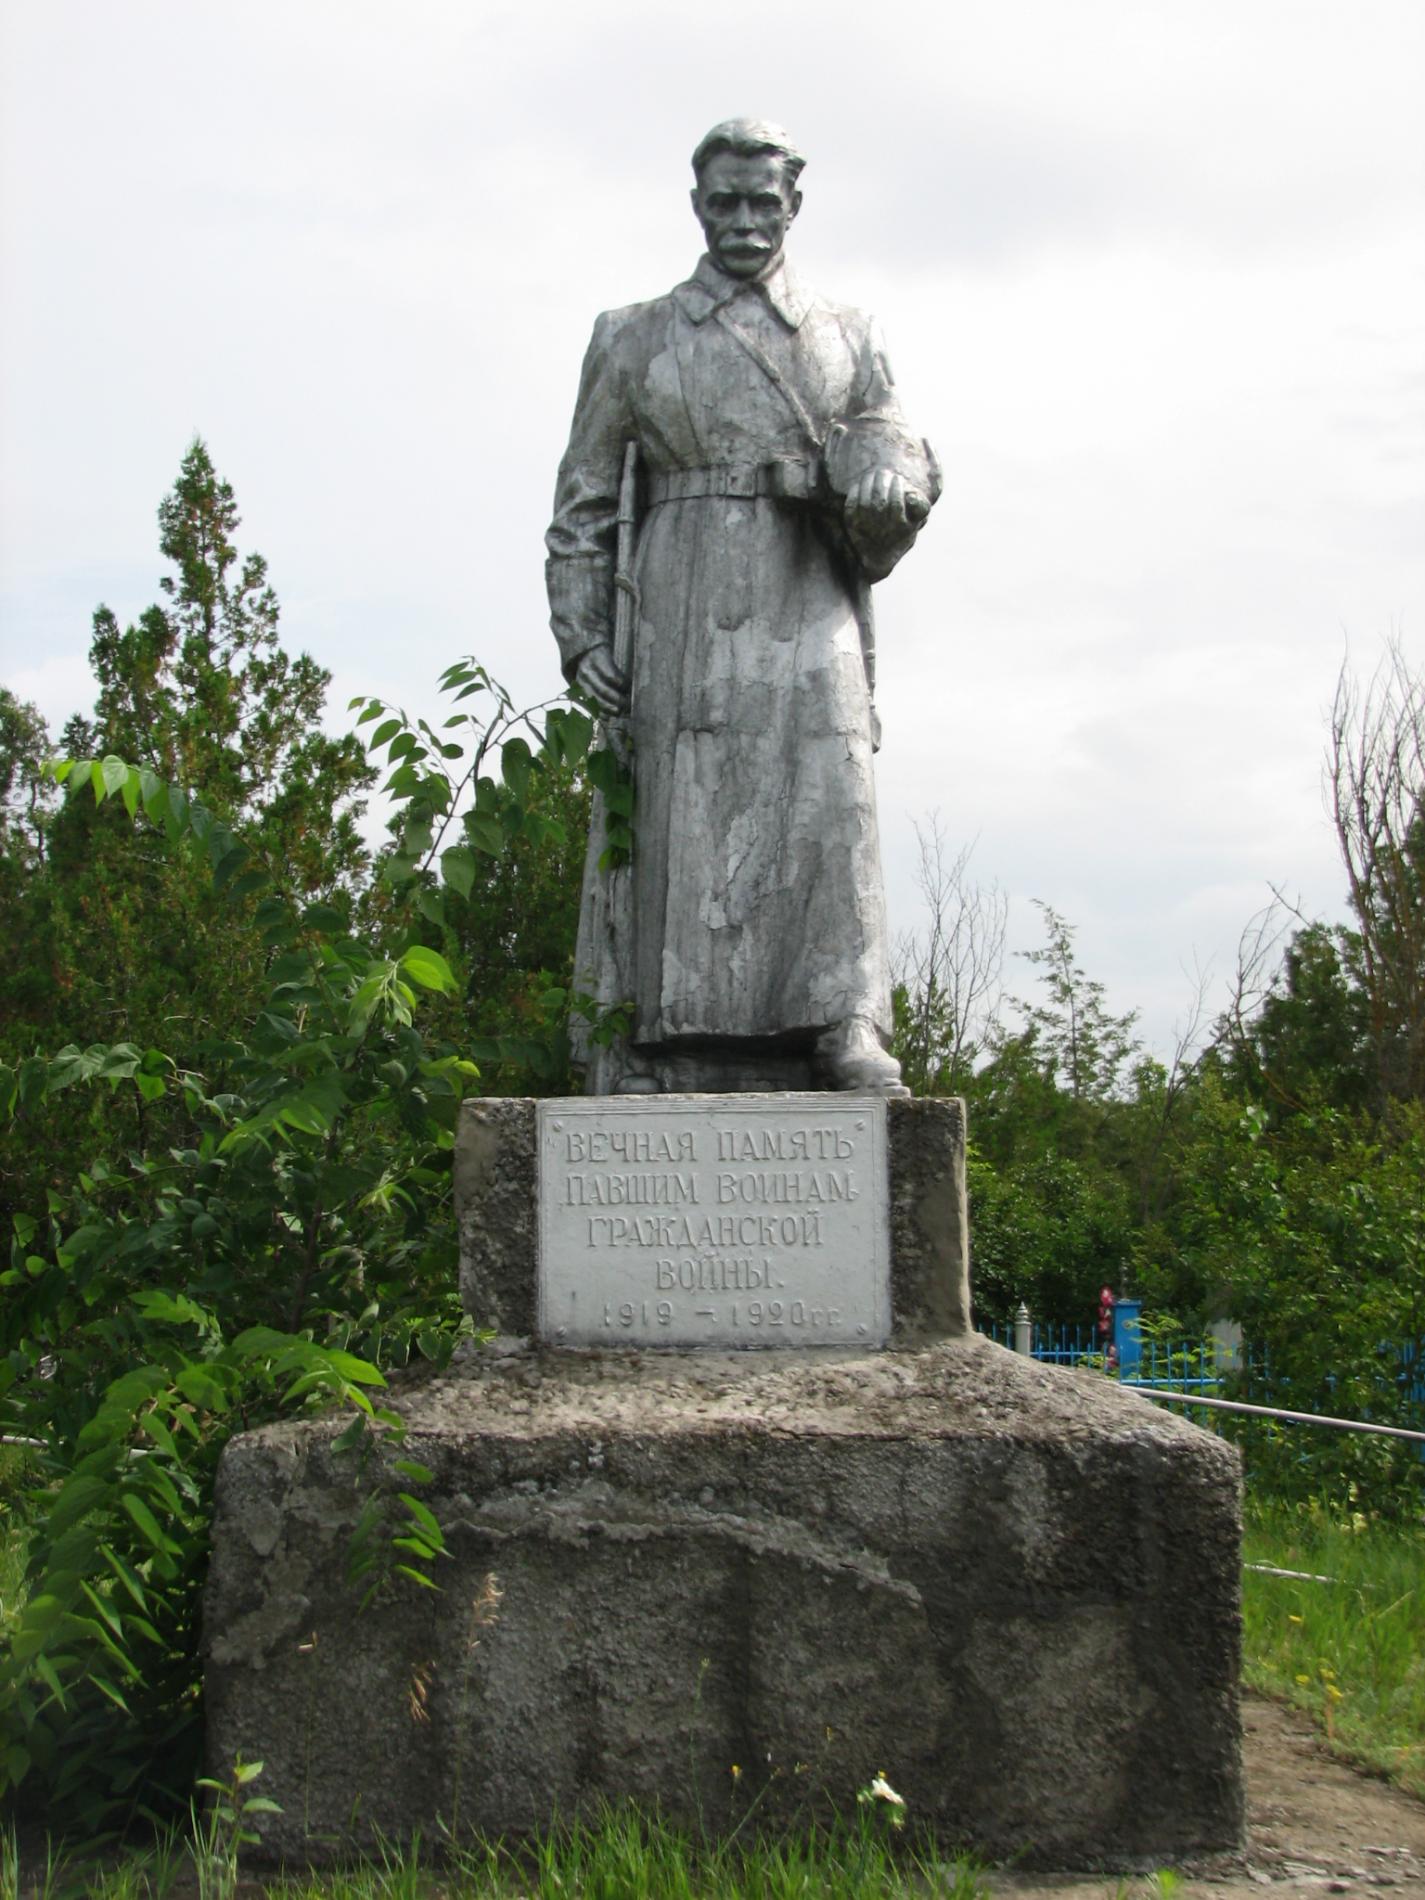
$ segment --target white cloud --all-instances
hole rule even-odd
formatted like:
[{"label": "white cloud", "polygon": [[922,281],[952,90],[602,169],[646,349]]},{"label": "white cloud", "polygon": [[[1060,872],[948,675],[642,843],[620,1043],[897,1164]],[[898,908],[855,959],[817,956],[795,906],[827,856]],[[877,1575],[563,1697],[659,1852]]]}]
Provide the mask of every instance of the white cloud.
[{"label": "white cloud", "polygon": [[83,658],[97,601],[130,619],[156,594],[155,509],[193,432],[205,434],[283,601],[286,636],[335,672],[334,708],[358,690],[433,706],[436,673],[473,648],[523,701],[544,697],[558,679],[544,622],[540,536],[593,313],[668,288],[695,258],[686,155],[706,125],[734,110],[768,111],[792,126],[812,155],[794,248],[811,281],[884,317],[909,411],[941,450],[947,494],[921,548],[883,591],[881,804],[893,914],[912,914],[910,816],[939,804],[955,837],[979,835],[978,871],[1013,890],[1031,943],[1033,895],[1078,921],[1083,961],[1164,1040],[1192,951],[1222,964],[1271,876],[1329,909],[1340,891],[1317,792],[1323,706],[1348,633],[1361,653],[1394,626],[1417,654],[1425,637],[1425,560],[1417,527],[1425,479],[1425,160],[1416,129],[1425,17],[1413,0],[1199,0],[1191,7],[1095,0],[908,5],[882,21],[849,0],[792,8],[734,0],[711,12],[626,0],[600,6],[249,0],[242,9],[56,0],[8,13],[0,67],[0,246],[8,291],[0,326],[0,625],[8,684],[26,678],[53,722],[92,699]]}]

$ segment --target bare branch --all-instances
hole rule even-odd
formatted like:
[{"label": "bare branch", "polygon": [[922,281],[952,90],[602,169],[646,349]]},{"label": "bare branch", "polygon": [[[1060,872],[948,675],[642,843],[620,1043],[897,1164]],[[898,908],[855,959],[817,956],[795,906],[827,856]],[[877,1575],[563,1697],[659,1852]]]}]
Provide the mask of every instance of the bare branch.
[{"label": "bare branch", "polygon": [[1334,825],[1360,941],[1361,976],[1368,998],[1381,1092],[1418,1098],[1425,1093],[1425,680],[1413,673],[1398,637],[1387,642],[1385,653],[1364,690],[1344,660],[1330,710],[1325,777],[1328,808]]},{"label": "bare branch", "polygon": [[902,1054],[907,1070],[919,1084],[953,1091],[962,1086],[999,1017],[1008,909],[1008,896],[995,885],[984,887],[970,881],[967,873],[974,842],[952,854],[938,810],[915,826],[919,853],[917,884],[926,907],[922,931],[899,938],[892,972],[908,996],[908,1013]]}]

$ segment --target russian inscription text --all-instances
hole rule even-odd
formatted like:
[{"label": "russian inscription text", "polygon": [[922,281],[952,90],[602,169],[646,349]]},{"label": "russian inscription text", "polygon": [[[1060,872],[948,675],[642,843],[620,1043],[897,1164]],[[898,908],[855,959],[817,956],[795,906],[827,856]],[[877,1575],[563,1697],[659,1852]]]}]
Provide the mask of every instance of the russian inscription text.
[{"label": "russian inscription text", "polygon": [[888,1335],[888,1200],[884,1101],[846,1096],[832,1105],[824,1095],[578,1099],[539,1104],[539,1319],[541,1335],[554,1344],[589,1345],[619,1341],[666,1346],[880,1345]]}]

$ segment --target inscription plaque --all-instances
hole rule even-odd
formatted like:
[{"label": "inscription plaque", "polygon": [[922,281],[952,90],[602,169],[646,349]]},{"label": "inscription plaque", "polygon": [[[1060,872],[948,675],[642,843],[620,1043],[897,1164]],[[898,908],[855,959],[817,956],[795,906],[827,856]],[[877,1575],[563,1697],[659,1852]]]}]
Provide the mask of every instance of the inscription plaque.
[{"label": "inscription plaque", "polygon": [[750,1348],[832,1345],[883,1346],[889,1336],[889,1199],[885,1101],[874,1097],[810,1094],[571,1098],[538,1103],[538,1325],[541,1338],[554,1345]]}]

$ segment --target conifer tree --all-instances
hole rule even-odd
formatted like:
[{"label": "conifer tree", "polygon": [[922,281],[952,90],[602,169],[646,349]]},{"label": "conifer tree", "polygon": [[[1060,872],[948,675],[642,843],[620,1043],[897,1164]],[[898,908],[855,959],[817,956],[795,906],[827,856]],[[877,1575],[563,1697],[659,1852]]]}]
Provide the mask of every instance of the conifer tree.
[{"label": "conifer tree", "polygon": [[[65,725],[59,751],[70,757],[116,755],[198,795],[206,809],[281,866],[288,889],[307,899],[346,903],[361,878],[368,855],[357,825],[361,795],[375,777],[357,737],[331,738],[320,727],[329,675],[306,654],[290,655],[279,640],[279,606],[260,555],[237,552],[239,513],[231,486],[218,477],[205,444],[193,441],[159,510],[160,549],[171,569],[159,582],[159,599],[125,628],[106,604],[95,611],[90,657],[98,688],[92,718],[77,715]],[[242,905],[216,901],[206,865],[171,849],[152,827],[134,826],[119,806],[73,797],[56,809],[45,799],[37,762],[47,743],[11,695],[0,708],[0,776],[6,780],[5,829],[0,848],[8,955],[0,960],[0,1060],[22,1060],[36,1050],[128,1041],[205,1069],[263,984],[262,951]],[[0,1208],[12,1169],[39,1165],[58,1174],[73,1158],[66,1143],[35,1125],[32,1154],[0,1160]]]}]

